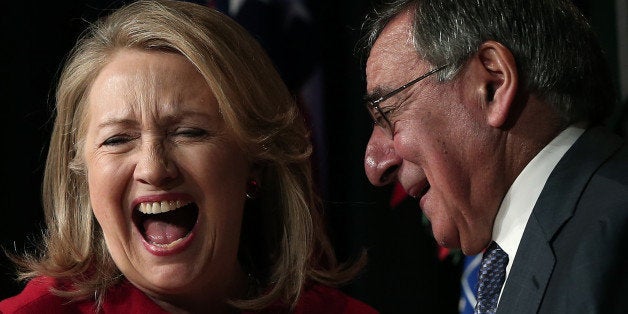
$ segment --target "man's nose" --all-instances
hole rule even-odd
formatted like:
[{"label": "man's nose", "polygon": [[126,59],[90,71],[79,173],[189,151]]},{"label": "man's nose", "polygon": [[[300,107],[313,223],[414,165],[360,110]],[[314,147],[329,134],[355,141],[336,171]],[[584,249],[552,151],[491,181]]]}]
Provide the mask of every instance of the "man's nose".
[{"label": "man's nose", "polygon": [[397,176],[397,172],[402,160],[396,153],[394,149],[394,143],[380,127],[374,126],[373,130],[365,151],[364,164],[366,174],[369,180],[373,185],[378,186],[386,185],[395,181]]},{"label": "man's nose", "polygon": [[170,152],[166,150],[163,143],[144,143],[140,151],[134,175],[135,179],[143,183],[162,188],[166,186],[175,180],[179,176],[179,172],[175,162],[171,157]]}]

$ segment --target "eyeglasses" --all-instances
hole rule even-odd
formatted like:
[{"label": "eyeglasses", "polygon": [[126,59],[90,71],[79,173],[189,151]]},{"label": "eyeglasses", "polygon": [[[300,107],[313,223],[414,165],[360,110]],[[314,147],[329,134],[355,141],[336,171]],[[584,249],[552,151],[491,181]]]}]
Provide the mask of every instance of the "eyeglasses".
[{"label": "eyeglasses", "polygon": [[393,127],[391,122],[387,116],[392,110],[383,111],[379,104],[388,99],[411,86],[435,73],[439,72],[449,65],[443,65],[432,70],[407,83],[396,89],[378,98],[373,100],[365,99],[366,103],[365,103],[367,110],[373,119],[374,123],[380,127],[388,134],[391,139],[393,138]]}]

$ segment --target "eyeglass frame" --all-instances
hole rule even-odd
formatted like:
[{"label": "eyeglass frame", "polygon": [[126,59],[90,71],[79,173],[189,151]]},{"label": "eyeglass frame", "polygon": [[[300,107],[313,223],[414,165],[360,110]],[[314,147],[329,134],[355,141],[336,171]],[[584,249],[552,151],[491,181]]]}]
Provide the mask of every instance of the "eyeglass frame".
[{"label": "eyeglass frame", "polygon": [[[384,112],[381,108],[379,104],[424,79],[446,68],[450,64],[446,64],[435,68],[420,76],[407,83],[384,95],[374,100],[370,100],[367,98],[365,98],[365,104],[366,108],[373,120],[375,125],[380,127],[389,135],[391,139],[394,137],[393,131],[393,126],[387,115],[391,110]],[[379,113],[380,119],[375,115]],[[381,119],[383,119],[385,124],[382,123]]]}]

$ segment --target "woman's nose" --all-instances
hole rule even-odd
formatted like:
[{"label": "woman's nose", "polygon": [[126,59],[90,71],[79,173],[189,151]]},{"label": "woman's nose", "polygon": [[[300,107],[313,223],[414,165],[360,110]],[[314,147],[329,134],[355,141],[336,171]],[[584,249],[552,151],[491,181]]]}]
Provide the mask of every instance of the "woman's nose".
[{"label": "woman's nose", "polygon": [[375,126],[373,130],[365,151],[364,164],[365,171],[368,178],[371,183],[376,186],[382,186],[393,182],[396,180],[397,172],[402,160],[395,152],[393,142],[380,127]]},{"label": "woman's nose", "polygon": [[170,156],[170,152],[165,149],[163,144],[159,143],[153,143],[149,144],[144,144],[141,150],[139,159],[137,163],[134,175],[135,179],[143,183],[162,188],[174,181],[179,175],[178,169],[175,162]]}]

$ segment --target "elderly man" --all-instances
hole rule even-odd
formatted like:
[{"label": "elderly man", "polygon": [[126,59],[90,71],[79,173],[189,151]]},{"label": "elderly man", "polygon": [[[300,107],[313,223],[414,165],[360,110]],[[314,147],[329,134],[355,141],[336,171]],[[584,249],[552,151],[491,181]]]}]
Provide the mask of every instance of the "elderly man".
[{"label": "elderly man", "polygon": [[412,1],[404,0],[386,4],[367,18],[368,33],[365,38],[367,90],[366,105],[375,123],[365,154],[365,170],[371,183],[379,186],[398,181],[430,220],[435,239],[442,247],[460,247],[467,256],[485,251],[479,281],[477,313],[628,313],[628,258],[628,149],[622,140],[603,126],[604,119],[611,111],[616,100],[603,54],[587,22],[570,2],[557,0],[452,0]]}]

